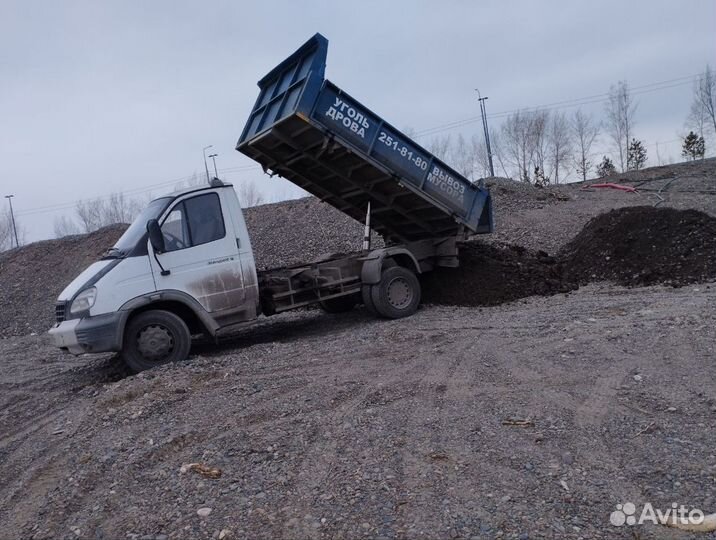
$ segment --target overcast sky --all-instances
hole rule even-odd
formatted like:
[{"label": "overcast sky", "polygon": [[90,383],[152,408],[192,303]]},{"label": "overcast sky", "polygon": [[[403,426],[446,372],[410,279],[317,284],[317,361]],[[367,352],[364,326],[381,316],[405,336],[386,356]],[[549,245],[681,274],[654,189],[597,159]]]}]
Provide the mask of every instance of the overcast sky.
[{"label": "overcast sky", "polygon": [[[223,176],[235,183],[255,179],[269,198],[294,197],[299,191],[286,181],[266,178],[254,163],[233,149],[257,94],[256,81],[317,31],[329,38],[327,77],[395,125],[420,131],[480,114],[474,88],[489,96],[488,114],[603,94],[619,79],[648,91],[637,95],[636,136],[647,142],[655,163],[655,142],[660,142],[661,158],[679,159],[679,143],[673,141],[683,130],[691,99],[690,77],[702,71],[707,63],[716,68],[716,4],[715,0],[662,1],[403,1],[320,2],[160,1],[1,1],[0,6],[0,195],[15,194],[14,205],[29,240],[51,237],[54,217],[71,213],[74,200],[124,191],[145,197],[173,189],[173,181],[203,171],[202,147],[213,144]],[[481,123],[471,123],[447,133],[470,135],[481,131]],[[584,108],[601,116],[604,104],[596,103]],[[673,80],[669,89],[646,85]],[[498,130],[500,117],[493,117],[491,127]]]}]

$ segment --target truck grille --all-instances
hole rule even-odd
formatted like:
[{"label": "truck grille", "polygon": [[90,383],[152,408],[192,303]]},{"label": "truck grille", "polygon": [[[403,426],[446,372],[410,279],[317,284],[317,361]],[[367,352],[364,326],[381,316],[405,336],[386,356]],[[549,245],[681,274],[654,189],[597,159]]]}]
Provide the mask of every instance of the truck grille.
[{"label": "truck grille", "polygon": [[58,302],[55,307],[56,323],[60,323],[64,321],[66,317],[66,309],[67,307],[66,302]]}]

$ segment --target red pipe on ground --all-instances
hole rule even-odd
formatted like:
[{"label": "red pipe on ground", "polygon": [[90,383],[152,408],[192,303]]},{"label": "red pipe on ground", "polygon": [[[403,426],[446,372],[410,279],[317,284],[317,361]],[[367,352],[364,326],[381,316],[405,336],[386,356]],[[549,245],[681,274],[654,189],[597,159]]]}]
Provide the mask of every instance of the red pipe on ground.
[{"label": "red pipe on ground", "polygon": [[629,186],[622,185],[613,183],[600,183],[598,184],[592,184],[584,187],[581,189],[598,188],[607,188],[616,189],[628,192],[637,192],[636,188]]}]

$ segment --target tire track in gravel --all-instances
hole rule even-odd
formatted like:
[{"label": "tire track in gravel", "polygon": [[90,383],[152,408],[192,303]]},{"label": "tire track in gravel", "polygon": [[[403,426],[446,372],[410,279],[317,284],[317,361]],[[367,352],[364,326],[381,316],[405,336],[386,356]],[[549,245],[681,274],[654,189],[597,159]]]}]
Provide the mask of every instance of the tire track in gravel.
[{"label": "tire track in gravel", "polygon": [[[467,369],[463,362],[463,351],[471,347],[456,347],[448,342],[443,333],[438,333],[442,340],[438,356],[431,358],[427,370],[420,379],[420,386],[423,391],[409,409],[404,410],[401,425],[401,432],[407,443],[400,452],[401,482],[397,516],[396,531],[402,539],[422,536],[428,531],[432,531],[433,535],[445,536],[449,528],[445,522],[444,509],[433,501],[444,501],[449,487],[444,472],[452,462],[450,445],[444,431],[455,420],[444,414],[446,395],[455,385],[455,375],[461,365]],[[463,371],[460,384],[464,384],[464,377],[468,374]]]},{"label": "tire track in gravel", "polygon": [[[358,446],[342,443],[347,439],[339,433],[336,437],[328,434],[352,429],[352,422],[361,422],[366,409],[398,406],[404,398],[393,399],[390,393],[396,388],[403,388],[407,378],[414,385],[416,374],[414,363],[404,357],[399,364],[400,368],[386,378],[383,374],[387,364],[395,362],[395,358],[370,345],[363,355],[360,349],[347,354],[348,370],[341,369],[342,378],[352,380],[368,379],[360,382],[351,395],[342,401],[338,407],[325,418],[320,418],[320,424],[311,435],[297,471],[290,485],[296,491],[296,495],[286,500],[286,504],[294,504],[293,517],[301,520],[297,523],[288,519],[282,530],[282,535],[289,538],[318,537],[321,532],[304,522],[303,516],[311,515],[317,518],[321,508],[329,505],[320,499],[321,495],[330,495],[336,504],[347,504],[346,495],[335,492],[337,487],[332,483],[332,475],[335,468],[340,466],[338,459],[339,454],[353,456],[352,463],[356,466],[359,461],[356,456],[362,441],[355,440]],[[352,360],[357,356],[363,360],[358,363]],[[317,494],[322,488],[325,493]],[[422,379],[418,374],[418,381]]]}]

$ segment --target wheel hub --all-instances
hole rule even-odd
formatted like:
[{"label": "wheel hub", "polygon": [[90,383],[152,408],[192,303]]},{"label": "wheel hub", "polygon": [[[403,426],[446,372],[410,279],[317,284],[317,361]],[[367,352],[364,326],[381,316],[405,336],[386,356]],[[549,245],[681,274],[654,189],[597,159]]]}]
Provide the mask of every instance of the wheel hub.
[{"label": "wheel hub", "polygon": [[389,303],[396,309],[404,309],[413,301],[413,292],[408,282],[403,277],[396,277],[388,284],[387,291],[387,298]]},{"label": "wheel hub", "polygon": [[138,350],[143,357],[152,361],[158,361],[168,357],[174,347],[174,340],[170,331],[166,327],[156,324],[147,326],[141,329],[137,338],[137,346]]}]

